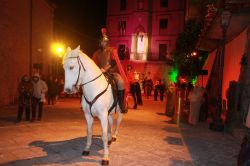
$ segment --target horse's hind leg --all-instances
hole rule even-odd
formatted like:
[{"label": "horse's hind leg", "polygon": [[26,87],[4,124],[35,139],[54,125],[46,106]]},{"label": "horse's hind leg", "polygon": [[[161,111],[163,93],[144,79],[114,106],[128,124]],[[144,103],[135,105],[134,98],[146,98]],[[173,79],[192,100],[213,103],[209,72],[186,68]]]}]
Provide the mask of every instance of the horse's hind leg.
[{"label": "horse's hind leg", "polygon": [[118,114],[117,121],[115,131],[112,137],[112,141],[116,141],[119,129],[121,121],[122,121],[122,114],[119,110],[118,112]]},{"label": "horse's hind leg", "polygon": [[108,116],[109,115],[105,114],[100,117],[99,118],[101,122],[102,130],[102,136],[104,151],[104,155],[102,161],[102,165],[108,165],[109,163],[109,157],[108,142]]},{"label": "horse's hind leg", "polygon": [[92,133],[93,117],[90,115],[85,113],[85,117],[87,122],[87,141],[84,151],[83,150],[82,155],[87,156],[85,155],[89,155],[89,150],[92,143]]}]

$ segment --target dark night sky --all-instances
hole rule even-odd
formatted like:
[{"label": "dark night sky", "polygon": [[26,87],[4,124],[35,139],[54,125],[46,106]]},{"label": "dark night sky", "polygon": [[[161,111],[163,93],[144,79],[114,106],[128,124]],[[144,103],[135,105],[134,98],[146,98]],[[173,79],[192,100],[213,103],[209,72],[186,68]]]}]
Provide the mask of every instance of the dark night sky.
[{"label": "dark night sky", "polygon": [[98,48],[98,39],[101,35],[100,29],[106,25],[106,0],[51,0],[56,6],[54,13],[54,26],[55,38],[60,41],[73,48],[81,44],[81,49],[86,53],[90,55],[93,54],[94,50]]}]

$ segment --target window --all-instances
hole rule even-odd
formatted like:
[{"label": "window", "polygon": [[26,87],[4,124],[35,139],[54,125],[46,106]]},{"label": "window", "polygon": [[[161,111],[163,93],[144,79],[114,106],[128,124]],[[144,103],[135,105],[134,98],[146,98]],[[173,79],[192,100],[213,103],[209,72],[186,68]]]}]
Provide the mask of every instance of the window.
[{"label": "window", "polygon": [[160,29],[166,29],[168,26],[168,20],[166,19],[160,19]]},{"label": "window", "polygon": [[119,21],[118,24],[118,30],[120,34],[121,35],[125,35],[126,29],[126,21]]},{"label": "window", "polygon": [[159,44],[159,60],[166,60],[167,52],[167,44]]},{"label": "window", "polygon": [[126,10],[126,0],[120,0],[120,10]]},{"label": "window", "polygon": [[137,10],[142,10],[143,8],[144,4],[143,0],[137,0]]},{"label": "window", "polygon": [[118,46],[118,55],[120,60],[124,60],[125,58],[125,45],[122,44]]},{"label": "window", "polygon": [[160,5],[162,7],[168,7],[168,0],[161,0]]}]

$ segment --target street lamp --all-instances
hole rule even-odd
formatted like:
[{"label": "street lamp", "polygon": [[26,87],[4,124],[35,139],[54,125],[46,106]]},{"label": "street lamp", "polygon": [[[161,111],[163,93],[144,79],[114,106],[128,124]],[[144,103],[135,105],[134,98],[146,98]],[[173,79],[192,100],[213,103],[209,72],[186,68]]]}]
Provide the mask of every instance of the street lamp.
[{"label": "street lamp", "polygon": [[[218,98],[218,111],[217,120],[217,125],[222,125],[221,124],[221,118],[220,118],[223,108],[223,101],[222,94],[223,80],[224,64],[225,50],[226,38],[226,34],[230,23],[231,15],[230,11],[223,11],[222,15],[221,16],[221,22],[222,36],[221,49],[221,53],[219,63],[219,88],[218,93],[219,91]],[[220,126],[216,126],[218,127]]]},{"label": "street lamp", "polygon": [[64,54],[65,48],[64,50],[64,45],[60,43],[53,43],[51,46],[51,51],[56,55],[55,60],[55,65],[54,63],[55,69],[54,67],[55,71],[55,75],[58,76],[59,72],[60,65],[59,67],[60,62],[58,61],[61,61],[62,55]]},{"label": "street lamp", "polygon": [[63,55],[65,48],[64,50],[64,45],[60,43],[53,43],[51,48],[53,53],[56,55],[60,57],[62,57],[62,53]]},{"label": "street lamp", "polygon": [[221,104],[220,107],[220,111],[222,111],[222,93],[223,79],[224,63],[225,52],[226,36],[227,31],[230,23],[231,15],[230,11],[223,11],[222,15],[221,16],[221,20],[222,36],[222,44],[221,48],[222,47],[220,59],[220,64],[219,81],[219,96]]}]

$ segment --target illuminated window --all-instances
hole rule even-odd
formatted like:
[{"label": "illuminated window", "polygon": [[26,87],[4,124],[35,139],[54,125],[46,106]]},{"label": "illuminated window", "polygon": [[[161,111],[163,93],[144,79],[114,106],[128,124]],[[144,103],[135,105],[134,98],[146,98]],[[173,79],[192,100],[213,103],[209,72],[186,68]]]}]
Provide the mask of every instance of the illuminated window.
[{"label": "illuminated window", "polygon": [[168,0],[161,0],[160,5],[162,7],[168,7]]},{"label": "illuminated window", "polygon": [[167,50],[167,44],[159,44],[159,60],[166,60]]},{"label": "illuminated window", "polygon": [[143,54],[145,49],[145,48],[144,34],[143,33],[139,33],[137,37],[137,53],[139,54]]},{"label": "illuminated window", "polygon": [[126,10],[126,0],[120,0],[120,10]]},{"label": "illuminated window", "polygon": [[138,60],[145,61],[147,60],[148,46],[148,38],[147,34],[143,32],[138,32],[138,31],[132,35],[131,47],[131,51],[127,54],[130,54],[130,59],[133,60]]},{"label": "illuminated window", "polygon": [[168,19],[160,19],[160,26],[159,24],[160,28],[161,29],[167,29],[168,25]]}]

